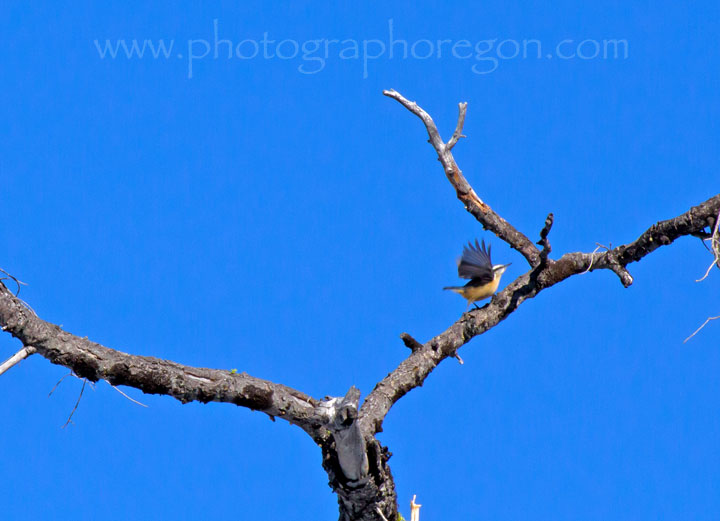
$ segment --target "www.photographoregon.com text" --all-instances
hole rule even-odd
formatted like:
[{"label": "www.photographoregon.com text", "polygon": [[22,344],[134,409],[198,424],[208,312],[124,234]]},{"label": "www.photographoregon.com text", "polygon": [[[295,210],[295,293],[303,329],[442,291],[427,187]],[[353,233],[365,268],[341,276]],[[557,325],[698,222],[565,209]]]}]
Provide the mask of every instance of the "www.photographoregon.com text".
[{"label": "www.photographoregon.com text", "polygon": [[361,66],[362,78],[368,78],[372,62],[379,60],[461,60],[471,62],[470,69],[476,75],[488,74],[497,70],[503,61],[523,59],[545,60],[626,60],[630,54],[628,40],[615,38],[601,39],[567,39],[545,44],[539,39],[507,39],[495,38],[471,40],[467,39],[421,39],[409,40],[397,37],[393,19],[387,20],[387,33],[384,39],[336,39],[326,38],[299,40],[293,39],[278,39],[265,32],[258,38],[230,38],[221,31],[218,20],[214,18],[211,38],[189,39],[179,42],[174,39],[118,39],[92,40],[100,59],[151,60],[185,60],[187,64],[187,78],[193,78],[197,62],[203,60],[269,60],[300,61],[296,68],[301,74],[312,75],[323,71],[331,59],[358,61]]}]

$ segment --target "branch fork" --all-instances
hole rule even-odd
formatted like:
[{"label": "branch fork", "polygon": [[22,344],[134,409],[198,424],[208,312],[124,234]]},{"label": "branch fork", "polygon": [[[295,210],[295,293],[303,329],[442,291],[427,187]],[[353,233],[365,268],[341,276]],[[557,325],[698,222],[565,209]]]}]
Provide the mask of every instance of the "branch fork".
[{"label": "branch fork", "polygon": [[171,361],[123,353],[66,332],[61,327],[42,320],[0,280],[0,327],[21,341],[24,347],[0,366],[0,375],[31,354],[37,353],[53,363],[67,367],[76,375],[92,383],[102,379],[114,386],[124,385],[140,389],[145,393],[169,395],[184,403],[191,401],[230,403],[285,420],[302,428],[322,449],[324,467],[337,494],[342,521],[370,521],[395,520],[397,513],[396,496],[393,478],[387,463],[391,453],[375,438],[389,410],[402,396],[420,386],[435,368],[446,358],[455,357],[462,363],[457,350],[504,320],[520,305],[540,292],[572,276],[600,269],[613,270],[626,287],[634,282],[626,267],[638,261],[656,249],[686,235],[702,236],[709,222],[714,226],[711,235],[715,262],[720,263],[718,225],[720,218],[720,194],[674,218],[656,223],[633,242],[599,253],[566,253],[556,260],[548,259],[552,249],[548,237],[554,222],[553,214],[548,215],[536,244],[497,213],[473,190],[455,161],[451,151],[463,136],[467,105],[460,102],[457,125],[446,144],[429,114],[394,90],[386,90],[384,95],[395,100],[422,120],[439,161],[458,198],[481,225],[520,253],[528,262],[530,270],[516,278],[480,309],[464,314],[446,330],[422,344],[405,332],[400,337],[411,352],[401,363],[379,382],[360,405],[360,391],[352,386],[345,396],[318,400],[296,389],[232,371],[185,366]]}]

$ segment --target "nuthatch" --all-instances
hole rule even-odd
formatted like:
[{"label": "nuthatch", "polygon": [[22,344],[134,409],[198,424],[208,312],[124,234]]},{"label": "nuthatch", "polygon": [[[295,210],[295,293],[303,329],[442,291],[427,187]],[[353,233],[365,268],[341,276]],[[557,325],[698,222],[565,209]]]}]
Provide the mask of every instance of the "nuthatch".
[{"label": "nuthatch", "polygon": [[486,247],[483,239],[481,247],[476,239],[474,245],[468,242],[468,246],[464,246],[462,256],[457,260],[459,277],[470,280],[465,286],[446,286],[442,289],[453,291],[463,296],[468,302],[468,309],[472,303],[492,296],[497,290],[502,275],[510,264],[504,264],[492,265],[490,246]]}]

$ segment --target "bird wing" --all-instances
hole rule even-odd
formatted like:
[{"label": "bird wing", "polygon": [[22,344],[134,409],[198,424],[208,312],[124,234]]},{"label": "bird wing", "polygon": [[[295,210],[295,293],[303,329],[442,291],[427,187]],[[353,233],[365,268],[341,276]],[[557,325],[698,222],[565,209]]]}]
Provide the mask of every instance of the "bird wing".
[{"label": "bird wing", "polygon": [[475,239],[475,246],[471,243],[464,247],[462,256],[458,260],[458,273],[459,277],[467,279],[480,279],[489,282],[493,280],[492,264],[490,254],[490,248],[485,246],[484,239],[481,247]]}]

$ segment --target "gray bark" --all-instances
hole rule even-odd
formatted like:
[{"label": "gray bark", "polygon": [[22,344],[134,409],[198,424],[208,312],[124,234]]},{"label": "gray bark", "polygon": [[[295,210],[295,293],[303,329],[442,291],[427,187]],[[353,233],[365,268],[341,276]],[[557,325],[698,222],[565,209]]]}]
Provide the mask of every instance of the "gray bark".
[{"label": "gray bark", "polygon": [[[473,338],[484,333],[504,320],[526,300],[572,276],[601,269],[614,271],[626,287],[634,282],[626,266],[683,236],[709,237],[720,213],[720,194],[674,218],[656,223],[633,242],[600,252],[586,253],[566,253],[556,260],[549,259],[551,249],[549,234],[553,224],[552,213],[545,221],[538,243],[541,249],[483,202],[464,178],[450,151],[462,136],[466,105],[461,103],[457,127],[450,140],[444,144],[431,117],[417,105],[394,91],[385,91],[386,95],[398,101],[422,120],[448,179],[465,207],[482,225],[522,254],[529,264],[529,271],[514,280],[481,309],[466,312],[444,332],[422,344],[405,332],[400,337],[411,351],[407,358],[378,383],[360,406],[360,391],[352,386],[345,397],[318,399],[286,386],[232,371],[193,367],[161,359],[124,353],[74,335],[40,318],[0,281],[0,326],[22,342],[25,351],[17,359],[36,353],[90,381],[105,380],[113,385],[127,385],[147,393],[169,395],[182,402],[224,402],[258,411],[297,425],[309,435],[321,449],[323,467],[328,474],[330,486],[337,495],[341,521],[394,521],[397,516],[397,500],[393,478],[388,463],[390,453],[375,437],[392,405],[408,392],[421,385],[439,363],[449,357],[457,357],[458,350]],[[7,371],[12,365],[11,360],[2,365]]]}]

